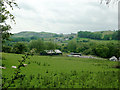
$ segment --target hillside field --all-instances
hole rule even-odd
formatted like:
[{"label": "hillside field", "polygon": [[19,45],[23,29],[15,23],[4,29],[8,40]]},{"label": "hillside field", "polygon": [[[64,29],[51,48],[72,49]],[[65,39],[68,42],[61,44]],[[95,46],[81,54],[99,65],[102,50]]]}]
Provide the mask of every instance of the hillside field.
[{"label": "hillside field", "polygon": [[[23,79],[16,80],[11,86],[11,87],[22,88],[117,88],[120,86],[118,82],[119,82],[118,77],[118,73],[119,69],[112,67],[118,64],[118,62],[115,62],[104,59],[103,60],[95,59],[80,58],[74,57],[56,56],[39,56],[33,55],[35,56],[30,57],[30,59],[26,60],[25,64],[29,64],[25,67],[23,67],[21,73],[24,74],[25,74],[25,78]],[[15,69],[10,67],[13,66],[17,66],[18,62],[21,58],[22,54],[18,54],[4,53],[2,55],[4,59],[3,61],[2,59],[2,64],[7,68],[2,70],[2,74],[4,77],[8,77],[10,79],[13,74]]]}]

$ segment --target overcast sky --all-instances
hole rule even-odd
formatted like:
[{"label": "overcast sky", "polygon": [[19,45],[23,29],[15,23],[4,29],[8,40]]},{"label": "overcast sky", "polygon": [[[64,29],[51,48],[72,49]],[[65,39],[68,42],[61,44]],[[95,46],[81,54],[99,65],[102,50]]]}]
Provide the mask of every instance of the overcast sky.
[{"label": "overcast sky", "polygon": [[19,4],[20,9],[16,8],[12,11],[13,15],[15,15],[16,24],[11,24],[12,28],[14,28],[10,31],[13,33],[17,33],[23,31],[30,31],[41,32],[41,31],[57,33],[73,33],[84,30],[92,31],[111,30],[116,30],[118,27],[118,9],[117,4],[113,4],[109,5],[109,7],[103,3],[104,4],[100,4],[100,0],[17,0],[18,6]]}]

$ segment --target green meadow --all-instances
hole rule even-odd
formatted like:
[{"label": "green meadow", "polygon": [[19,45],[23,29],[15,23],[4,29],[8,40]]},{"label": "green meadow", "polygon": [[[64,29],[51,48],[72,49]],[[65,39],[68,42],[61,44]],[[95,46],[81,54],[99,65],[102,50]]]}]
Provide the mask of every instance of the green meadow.
[{"label": "green meadow", "polygon": [[[14,88],[119,88],[118,72],[119,70],[118,68],[114,68],[115,65],[118,65],[118,62],[108,61],[110,60],[104,59],[100,59],[82,58],[75,57],[57,56],[43,56],[33,55],[35,56],[30,56],[30,59],[27,59],[25,63],[27,65],[26,67],[22,67],[21,72],[21,73],[26,76],[17,80],[9,87]],[[7,78],[10,79],[13,75],[16,69],[14,68],[10,68],[13,66],[17,66],[18,64],[18,60],[21,60],[22,54],[16,54],[6,53],[2,53],[3,58],[2,63],[2,65],[6,67],[6,69],[2,69],[2,75]]]}]

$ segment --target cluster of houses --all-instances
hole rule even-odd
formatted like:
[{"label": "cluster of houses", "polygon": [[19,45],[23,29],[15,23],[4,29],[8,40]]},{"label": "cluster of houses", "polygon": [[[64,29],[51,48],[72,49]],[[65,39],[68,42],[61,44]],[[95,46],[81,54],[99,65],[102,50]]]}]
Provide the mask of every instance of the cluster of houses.
[{"label": "cluster of houses", "polygon": [[55,38],[54,41],[57,42],[63,42],[69,40],[69,38]]},{"label": "cluster of houses", "polygon": [[70,33],[72,34],[64,34],[63,37],[59,38],[61,37],[57,38],[55,38],[54,41],[57,42],[62,42],[70,40],[76,37],[76,34],[74,33]]}]

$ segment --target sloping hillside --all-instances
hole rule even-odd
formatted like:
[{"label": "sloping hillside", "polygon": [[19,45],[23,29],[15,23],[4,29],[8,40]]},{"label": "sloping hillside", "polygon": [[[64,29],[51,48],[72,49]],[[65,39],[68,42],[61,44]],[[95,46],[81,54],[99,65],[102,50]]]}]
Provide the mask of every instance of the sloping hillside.
[{"label": "sloping hillside", "polygon": [[46,32],[35,32],[25,31],[23,32],[17,33],[12,36],[13,37],[34,37],[32,36],[36,37],[43,38],[48,38],[58,36],[58,34]]},{"label": "sloping hillside", "polygon": [[108,30],[110,31],[97,31],[93,33],[101,33],[104,38],[104,35],[111,35],[116,31],[112,31]]}]

